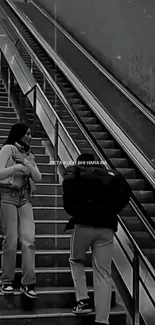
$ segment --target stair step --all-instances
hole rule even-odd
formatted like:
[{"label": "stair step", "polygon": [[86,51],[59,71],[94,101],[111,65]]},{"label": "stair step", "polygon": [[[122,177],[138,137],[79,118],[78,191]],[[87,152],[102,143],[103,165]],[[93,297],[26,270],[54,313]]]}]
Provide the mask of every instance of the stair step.
[{"label": "stair step", "polygon": [[[25,300],[23,302],[23,306],[25,306],[21,311],[21,309],[7,310],[7,311],[2,309],[0,313],[0,320],[2,320],[4,325],[24,325],[30,323],[34,325],[44,325],[46,322],[46,325],[72,325],[83,324],[93,324],[94,320],[94,312],[83,316],[82,315],[78,316],[73,315],[72,310],[70,305],[70,309],[66,308],[53,308],[53,306],[49,308],[45,308],[37,310],[32,310],[31,304],[30,307],[28,303],[24,304]],[[126,321],[126,315],[124,310],[121,305],[115,305],[111,310],[109,319],[110,325],[114,325],[118,324],[120,325],[124,325]],[[22,311],[26,309],[31,311]],[[75,301],[73,299],[74,303],[75,305]]]}]

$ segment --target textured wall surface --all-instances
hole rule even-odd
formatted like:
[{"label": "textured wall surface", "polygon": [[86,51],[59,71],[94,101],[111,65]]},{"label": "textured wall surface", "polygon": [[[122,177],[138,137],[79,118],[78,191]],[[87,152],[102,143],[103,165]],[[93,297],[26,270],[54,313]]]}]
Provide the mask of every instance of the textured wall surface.
[{"label": "textured wall surface", "polygon": [[155,110],[155,37],[154,33],[155,27],[155,0],[35,0],[35,2],[45,7],[52,15],[57,14],[57,18],[80,43],[87,49],[106,67],[146,103],[150,107]]}]

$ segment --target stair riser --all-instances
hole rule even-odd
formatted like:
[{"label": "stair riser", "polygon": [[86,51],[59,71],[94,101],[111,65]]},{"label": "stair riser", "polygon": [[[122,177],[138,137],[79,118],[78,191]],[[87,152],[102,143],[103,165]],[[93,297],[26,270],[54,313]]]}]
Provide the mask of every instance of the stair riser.
[{"label": "stair riser", "polygon": [[38,147],[33,147],[32,150],[33,153],[36,154],[41,154],[39,155],[44,154],[45,154],[45,147],[41,147],[37,148]]},{"label": "stair riser", "polygon": [[[36,238],[35,240],[35,244],[36,250],[60,250],[65,249],[69,250],[70,248],[70,238],[56,238],[58,239],[50,238]],[[3,240],[1,236],[0,240],[0,244],[2,248],[2,242]],[[18,244],[18,249],[20,249],[20,244]]]},{"label": "stair riser", "polygon": [[62,194],[62,187],[58,186],[49,185],[45,185],[41,184],[42,185],[37,185],[36,188],[36,194],[42,194],[46,195],[45,194],[49,195],[52,194],[50,195],[58,194],[58,195]]},{"label": "stair riser", "polygon": [[42,156],[35,156],[35,159],[36,163],[49,163],[49,156],[44,156],[46,155]]},{"label": "stair riser", "polygon": [[[42,274],[36,274],[37,287],[41,288],[44,287],[65,287],[63,286],[69,287],[73,287],[73,282],[71,274],[71,272],[59,273],[47,273],[49,272]],[[92,272],[86,272],[86,277],[88,286],[93,286],[93,279]],[[20,276],[17,276],[15,281],[15,285],[18,289],[20,286]],[[43,297],[40,294],[39,299]],[[46,299],[48,299],[47,297]]]},{"label": "stair riser", "polygon": [[54,166],[46,164],[46,165],[37,164],[38,167],[41,173],[54,173]]},{"label": "stair riser", "polygon": [[55,175],[54,174],[48,175],[46,175],[42,173],[42,181],[40,182],[45,183],[50,183],[54,184],[55,182]]},{"label": "stair riser", "polygon": [[0,117],[0,126],[2,122],[3,123],[11,123],[12,125],[18,122],[19,121],[18,118],[8,118],[10,117],[4,118],[4,116],[2,117]]},{"label": "stair riser", "polygon": [[[39,235],[46,234],[44,235],[50,234],[48,235],[60,234],[64,234],[64,231],[66,226],[66,222],[62,223],[38,223],[38,221],[35,225],[36,234]],[[2,234],[2,226],[0,223],[0,234]]]},{"label": "stair riser", "polygon": [[60,220],[67,220],[69,219],[69,215],[66,213],[64,209],[36,209],[34,208],[33,210],[34,214],[34,218],[37,220],[53,220],[57,219]]},{"label": "stair riser", "polygon": [[[31,142],[31,146],[41,146],[41,140],[34,139],[36,140],[32,139]],[[3,144],[4,144],[5,140],[6,142],[7,137],[3,138],[0,137],[0,145]],[[32,150],[34,153],[33,147]]]},{"label": "stair riser", "polygon": [[0,108],[0,116],[1,118],[5,117],[10,118],[16,118],[17,116],[17,115],[12,108],[11,113],[9,110],[9,114],[7,111],[6,113],[6,107],[3,111],[1,106]]},{"label": "stair riser", "polygon": [[[64,254],[64,253],[59,254],[55,253],[56,254],[51,253],[53,254],[36,254],[35,257],[35,266],[44,268],[47,267],[57,267],[55,266],[62,267],[68,267],[69,265],[69,258],[70,254],[68,253]],[[86,259],[85,265],[87,266],[91,266],[91,253],[87,254]],[[17,256],[16,267],[20,267],[21,265],[21,253],[17,253]],[[1,267],[1,263],[0,261],[0,265]]]},{"label": "stair riser", "polygon": [[44,196],[46,197],[34,197],[32,201],[33,206],[36,207],[50,207],[57,206],[61,207],[63,206],[63,202],[61,197],[53,198],[55,197],[48,197]]}]

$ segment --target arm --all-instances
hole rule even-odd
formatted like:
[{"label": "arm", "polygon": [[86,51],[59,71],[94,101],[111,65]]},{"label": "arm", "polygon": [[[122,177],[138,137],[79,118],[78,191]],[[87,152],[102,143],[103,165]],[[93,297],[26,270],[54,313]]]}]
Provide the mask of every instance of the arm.
[{"label": "arm", "polygon": [[28,161],[27,159],[24,159],[24,164],[27,169],[27,170],[30,174],[30,177],[36,182],[40,182],[42,180],[42,176],[35,162],[35,160]]},{"label": "arm", "polygon": [[7,167],[6,166],[8,161],[12,154],[11,148],[7,145],[3,147],[2,148],[0,151],[0,180],[3,179],[4,179],[10,176],[14,173],[16,169],[15,170],[15,166]]}]

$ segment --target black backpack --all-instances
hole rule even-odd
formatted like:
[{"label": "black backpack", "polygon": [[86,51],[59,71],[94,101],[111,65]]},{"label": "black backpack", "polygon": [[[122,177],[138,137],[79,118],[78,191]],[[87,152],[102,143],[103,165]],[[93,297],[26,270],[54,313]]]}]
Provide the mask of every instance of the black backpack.
[{"label": "black backpack", "polygon": [[102,212],[109,214],[114,215],[118,214],[128,203],[131,195],[131,190],[128,184],[121,174],[117,171],[113,170],[107,170],[103,168],[88,166],[90,167],[77,166],[72,167],[68,167],[66,170],[63,182],[63,191],[64,207],[67,212],[71,215],[83,214],[85,213],[91,215]]}]

